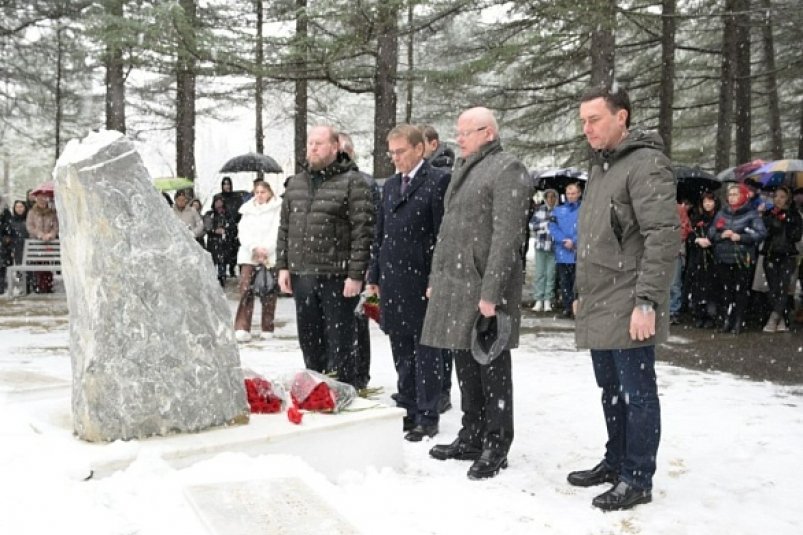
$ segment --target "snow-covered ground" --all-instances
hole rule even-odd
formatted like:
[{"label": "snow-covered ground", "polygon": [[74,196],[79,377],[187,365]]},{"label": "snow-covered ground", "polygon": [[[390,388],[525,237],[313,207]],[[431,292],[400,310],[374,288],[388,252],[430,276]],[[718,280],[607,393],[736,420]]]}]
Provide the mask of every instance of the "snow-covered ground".
[{"label": "snow-covered ground", "polygon": [[[567,471],[593,466],[600,459],[605,438],[598,393],[587,352],[575,352],[570,331],[554,331],[525,336],[513,356],[516,436],[509,457],[510,467],[493,480],[473,481],[466,478],[468,462],[441,462],[428,458],[428,449],[437,442],[450,442],[459,428],[460,412],[457,408],[443,415],[440,434],[431,441],[403,444],[405,467],[399,471],[378,467],[343,473],[332,483],[291,456],[250,457],[241,453],[224,453],[182,469],[173,468],[156,455],[143,455],[125,469],[106,477],[81,481],[83,465],[77,440],[42,423],[27,402],[0,394],[0,534],[82,533],[103,535],[205,533],[186,497],[185,487],[210,482],[301,474],[331,500],[347,520],[367,534],[661,534],[798,534],[803,532],[803,516],[799,510],[803,489],[803,388],[751,382],[723,374],[702,373],[661,365],[658,370],[663,417],[663,431],[652,503],[626,512],[603,513],[591,507],[591,499],[605,488],[578,489],[565,483]],[[68,331],[64,315],[37,312],[33,317],[22,311],[14,318],[4,317],[0,345],[0,377],[31,372],[69,379]],[[292,300],[282,298],[276,316],[281,325],[276,338],[242,346],[242,365],[270,375],[299,368],[302,362],[295,335]],[[383,386],[382,400],[389,403],[395,382],[388,341],[374,326],[372,337],[372,386]],[[459,394],[455,383],[452,400],[459,406]],[[398,439],[403,442],[400,421]]]}]

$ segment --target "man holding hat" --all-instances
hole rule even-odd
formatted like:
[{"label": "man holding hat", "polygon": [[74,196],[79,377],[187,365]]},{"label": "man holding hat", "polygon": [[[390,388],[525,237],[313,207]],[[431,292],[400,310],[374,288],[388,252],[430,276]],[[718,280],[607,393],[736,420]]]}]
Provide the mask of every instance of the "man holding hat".
[{"label": "man holding hat", "polygon": [[[522,276],[520,250],[525,236],[531,189],[529,175],[522,163],[502,149],[497,121],[490,110],[480,107],[467,110],[458,118],[456,137],[460,152],[444,201],[444,214],[433,258],[428,291],[429,300],[420,344],[453,350],[463,409],[462,427],[455,442],[435,446],[429,451],[432,458],[442,459],[474,460],[467,477],[474,479],[494,477],[507,463],[507,454],[513,438],[513,417],[510,349],[518,346]],[[476,358],[472,350],[472,337],[480,317],[493,318],[497,321],[486,320],[480,323],[496,323],[497,332],[510,330],[506,345],[494,344],[488,339],[477,345]]]}]

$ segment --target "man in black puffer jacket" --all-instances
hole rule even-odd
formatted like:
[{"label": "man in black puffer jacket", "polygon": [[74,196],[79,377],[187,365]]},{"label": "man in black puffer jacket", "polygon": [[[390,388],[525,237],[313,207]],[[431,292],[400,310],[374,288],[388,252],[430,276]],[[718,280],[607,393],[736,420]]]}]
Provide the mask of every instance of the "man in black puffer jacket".
[{"label": "man in black puffer jacket", "polygon": [[354,326],[354,310],[357,304],[370,254],[375,214],[370,189],[352,161],[345,153],[339,152],[338,133],[329,126],[315,126],[309,133],[307,147],[307,169],[289,179],[283,200],[277,246],[278,283],[282,292],[295,295],[298,335],[306,368],[325,373],[335,372],[339,380],[351,384],[355,383],[355,358],[352,350]]}]

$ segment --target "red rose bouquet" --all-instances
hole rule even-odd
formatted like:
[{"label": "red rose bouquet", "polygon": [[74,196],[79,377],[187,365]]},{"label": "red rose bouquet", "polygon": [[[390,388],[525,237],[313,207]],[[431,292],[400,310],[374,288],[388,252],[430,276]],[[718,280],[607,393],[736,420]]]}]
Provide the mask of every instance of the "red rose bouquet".
[{"label": "red rose bouquet", "polygon": [[253,374],[244,379],[247,398],[251,413],[277,413],[281,411],[284,400],[286,396],[284,389],[281,384],[272,382],[260,376]]},{"label": "red rose bouquet", "polygon": [[311,370],[303,370],[294,374],[287,386],[293,405],[299,409],[320,412],[339,412],[347,406],[357,397],[357,393],[353,386],[343,383]]},{"label": "red rose bouquet", "polygon": [[782,222],[785,221],[786,217],[786,213],[782,210],[777,207],[774,207],[771,211],[772,215],[777,219]]},{"label": "red rose bouquet", "polygon": [[356,308],[355,309],[355,315],[368,317],[378,323],[380,316],[380,301],[376,294],[368,294],[364,292],[360,295],[360,299]]}]

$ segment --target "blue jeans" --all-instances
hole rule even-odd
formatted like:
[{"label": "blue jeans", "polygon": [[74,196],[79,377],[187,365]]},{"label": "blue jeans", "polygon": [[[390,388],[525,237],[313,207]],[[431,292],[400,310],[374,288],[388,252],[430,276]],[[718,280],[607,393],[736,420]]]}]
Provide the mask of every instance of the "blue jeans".
[{"label": "blue jeans", "polygon": [[670,301],[669,310],[671,315],[676,315],[680,313],[682,306],[683,280],[682,276],[684,256],[678,255],[676,258],[673,277],[670,288]]},{"label": "blue jeans", "polygon": [[655,361],[655,349],[653,345],[639,348],[616,350],[590,350],[597,384],[602,388],[602,403],[608,436],[604,461],[606,465],[617,472],[621,480],[636,487],[648,490],[652,488],[652,478],[656,469],[656,458],[661,434],[660,410],[654,365]]},{"label": "blue jeans", "polygon": [[535,249],[535,270],[533,290],[533,296],[536,301],[553,300],[554,295],[556,267],[554,251],[547,251]]}]

